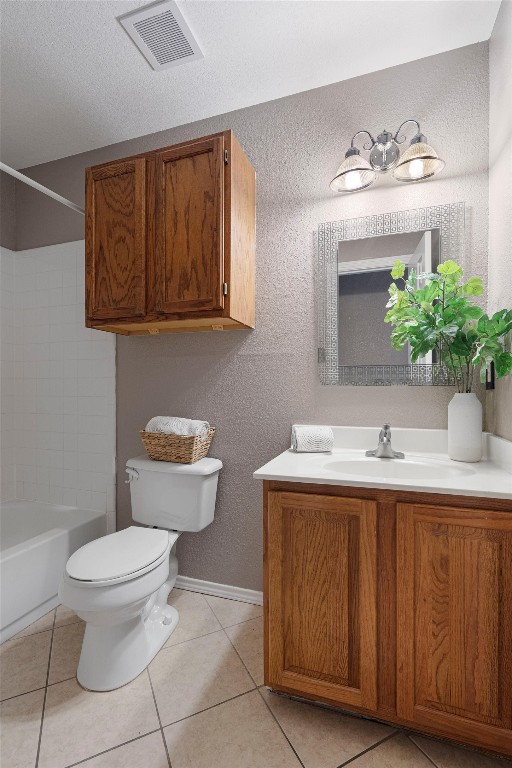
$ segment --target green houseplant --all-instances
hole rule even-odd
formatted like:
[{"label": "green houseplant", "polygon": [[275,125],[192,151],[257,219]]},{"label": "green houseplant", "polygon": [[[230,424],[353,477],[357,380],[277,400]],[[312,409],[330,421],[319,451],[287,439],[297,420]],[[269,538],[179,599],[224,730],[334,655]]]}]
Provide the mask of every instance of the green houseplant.
[{"label": "green houseplant", "polygon": [[[435,351],[437,361],[445,365],[454,375],[458,394],[470,397],[454,399],[449,408],[449,453],[452,458],[468,461],[478,461],[481,456],[481,405],[472,391],[475,379],[475,371],[479,369],[480,381],[485,381],[487,373],[493,363],[497,379],[512,373],[512,356],[506,347],[506,336],[512,329],[512,310],[501,309],[490,317],[472,300],[485,292],[482,280],[474,276],[464,281],[462,268],[455,261],[449,260],[438,265],[436,273],[415,274],[413,270],[406,276],[406,265],[397,260],[391,272],[393,280],[389,288],[388,310],[384,321],[392,325],[391,342],[394,349],[401,350],[408,342],[411,350],[411,359],[414,364],[428,353]],[[456,420],[450,418],[457,410],[461,413]],[[477,432],[480,436],[477,448]]]}]

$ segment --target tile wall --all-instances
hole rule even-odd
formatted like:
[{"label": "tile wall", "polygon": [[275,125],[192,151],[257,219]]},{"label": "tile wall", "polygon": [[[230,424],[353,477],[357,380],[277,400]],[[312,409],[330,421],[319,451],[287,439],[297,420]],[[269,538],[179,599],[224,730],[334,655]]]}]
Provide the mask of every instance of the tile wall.
[{"label": "tile wall", "polygon": [[12,333],[15,343],[6,345],[6,351],[11,355],[14,384],[13,397],[7,399],[14,413],[16,497],[101,510],[113,514],[115,506],[114,492],[115,470],[115,339],[113,335],[84,328],[84,241],[78,241],[17,252],[14,259],[15,270],[14,279],[15,290]]},{"label": "tile wall", "polygon": [[15,413],[16,392],[14,374],[14,333],[15,329],[14,316],[15,284],[14,266],[15,252],[0,247],[0,400],[0,500],[5,501],[15,498]]}]

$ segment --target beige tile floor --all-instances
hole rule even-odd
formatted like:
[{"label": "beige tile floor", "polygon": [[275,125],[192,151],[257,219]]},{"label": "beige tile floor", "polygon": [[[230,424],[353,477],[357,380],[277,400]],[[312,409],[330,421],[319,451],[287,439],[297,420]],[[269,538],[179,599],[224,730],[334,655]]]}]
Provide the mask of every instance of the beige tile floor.
[{"label": "beige tile floor", "polygon": [[85,625],[71,612],[61,606],[0,647],[1,697],[1,768],[66,768],[77,765],[89,768],[301,768],[421,768],[512,768],[512,762],[489,757],[467,750],[270,693],[263,685],[262,610],[259,606],[174,589],[169,600],[180,612],[180,625],[146,671],[130,684],[109,694],[84,691],[74,680]]}]

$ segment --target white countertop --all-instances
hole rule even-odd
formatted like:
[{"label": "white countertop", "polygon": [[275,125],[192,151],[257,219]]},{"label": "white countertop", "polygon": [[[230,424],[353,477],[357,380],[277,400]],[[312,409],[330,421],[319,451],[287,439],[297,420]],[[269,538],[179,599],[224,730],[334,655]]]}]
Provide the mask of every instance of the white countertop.
[{"label": "white countertop", "polygon": [[[254,478],[264,480],[374,488],[494,498],[512,499],[512,443],[488,434],[483,435],[484,458],[479,463],[467,463],[451,461],[446,454],[447,432],[443,430],[392,429],[392,445],[394,450],[405,452],[405,460],[365,458],[365,450],[376,448],[380,427],[372,428],[333,427],[335,445],[332,453],[298,453],[288,450],[277,456],[255,472]],[[401,463],[409,465],[401,467],[391,466]],[[406,476],[410,469],[411,477]]]}]

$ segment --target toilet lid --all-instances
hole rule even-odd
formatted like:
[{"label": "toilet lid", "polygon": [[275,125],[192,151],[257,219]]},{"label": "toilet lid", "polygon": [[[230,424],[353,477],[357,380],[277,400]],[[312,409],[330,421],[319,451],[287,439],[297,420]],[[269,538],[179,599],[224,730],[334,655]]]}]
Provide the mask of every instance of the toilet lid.
[{"label": "toilet lid", "polygon": [[165,530],[131,526],[124,530],[102,537],[83,546],[72,555],[67,562],[66,571],[71,578],[82,581],[102,581],[119,578],[140,571],[159,559],[168,549],[170,541],[170,533]]}]

